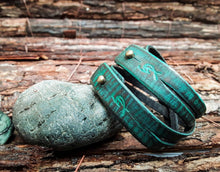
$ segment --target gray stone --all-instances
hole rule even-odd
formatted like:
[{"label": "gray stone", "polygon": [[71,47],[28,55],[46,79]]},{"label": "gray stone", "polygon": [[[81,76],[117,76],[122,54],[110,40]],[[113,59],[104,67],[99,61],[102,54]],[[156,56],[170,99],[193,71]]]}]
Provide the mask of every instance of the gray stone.
[{"label": "gray stone", "polygon": [[13,122],[15,127],[20,134],[27,142],[55,148],[56,149],[70,149],[85,146],[102,140],[112,136],[118,132],[122,127],[120,123],[115,119],[113,114],[108,113],[105,108],[94,93],[91,85],[75,84],[53,80],[46,81],[43,81],[29,88],[20,95],[13,108]]},{"label": "gray stone", "polygon": [[12,123],[9,117],[6,115],[1,111],[0,112],[0,145],[1,145],[5,144],[11,135],[13,127]]}]

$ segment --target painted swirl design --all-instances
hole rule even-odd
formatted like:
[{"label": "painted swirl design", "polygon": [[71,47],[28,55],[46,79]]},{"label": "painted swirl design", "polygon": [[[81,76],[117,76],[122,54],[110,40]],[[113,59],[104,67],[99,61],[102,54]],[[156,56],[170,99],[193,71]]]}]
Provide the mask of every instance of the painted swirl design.
[{"label": "painted swirl design", "polygon": [[129,112],[127,108],[126,109],[126,104],[124,98],[120,95],[119,95],[115,97],[112,96],[112,98],[114,102],[118,107],[122,107],[123,108],[122,111],[122,115],[121,113],[122,117],[124,115],[126,111]]},{"label": "painted swirl design", "polygon": [[152,65],[148,64],[143,65],[141,68],[141,65],[138,66],[141,71],[149,75],[152,74],[154,80],[158,80],[158,75],[162,74],[161,73],[155,70],[155,69]]}]

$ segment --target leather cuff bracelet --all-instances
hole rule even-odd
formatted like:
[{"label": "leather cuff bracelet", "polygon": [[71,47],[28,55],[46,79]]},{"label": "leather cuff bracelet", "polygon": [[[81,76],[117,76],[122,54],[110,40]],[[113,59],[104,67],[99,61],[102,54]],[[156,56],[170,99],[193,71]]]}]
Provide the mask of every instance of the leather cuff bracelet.
[{"label": "leather cuff bracelet", "polygon": [[[105,63],[98,68],[91,78],[91,83],[99,96],[107,108],[113,112],[119,119],[132,135],[138,139],[141,143],[149,148],[154,149],[160,149],[166,146],[171,146],[177,142],[180,139],[193,133],[195,124],[193,120],[190,126],[186,127],[184,131],[179,131],[167,125],[154,115],[136,96],[142,94],[136,94],[131,91],[124,83],[124,79],[117,69],[118,68],[110,67]],[[161,112],[164,116],[170,110],[158,102],[154,103],[155,108],[162,109]],[[126,72],[123,73],[127,75],[125,77],[126,79],[131,78]],[[187,121],[186,116],[182,116],[183,121]],[[146,102],[146,106],[152,103],[151,101]],[[131,85],[130,88],[134,88]],[[161,106],[157,105],[155,104],[160,104]],[[120,70],[123,71],[123,69]]]},{"label": "leather cuff bracelet", "polygon": [[122,53],[115,58],[116,63],[127,71],[147,88],[151,92],[162,102],[171,109],[190,127],[194,125],[195,118],[201,117],[205,112],[206,108],[204,103],[202,100],[192,87],[176,72],[168,65],[167,65],[165,61],[158,51],[151,46],[148,46],[144,49],[135,45],[131,45],[125,49]]}]

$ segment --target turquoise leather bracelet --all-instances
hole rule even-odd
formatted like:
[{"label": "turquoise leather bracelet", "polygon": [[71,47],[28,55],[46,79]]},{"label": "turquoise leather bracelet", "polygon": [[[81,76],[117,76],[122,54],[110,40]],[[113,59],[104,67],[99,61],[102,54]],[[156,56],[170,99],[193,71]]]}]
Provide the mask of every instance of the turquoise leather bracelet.
[{"label": "turquoise leather bracelet", "polygon": [[[171,146],[177,142],[180,139],[189,135],[193,132],[195,124],[195,120],[191,125],[186,127],[183,131],[179,131],[170,127],[158,118],[139,100],[133,92],[124,84],[124,79],[120,73],[114,67],[110,67],[105,63],[98,68],[91,78],[91,83],[93,86],[95,91],[99,96],[106,107],[114,113],[123,124],[132,134],[135,137],[144,145],[152,149],[160,149],[166,146]],[[169,110],[166,111],[167,108],[161,104],[162,108],[161,113],[164,111],[168,112]],[[183,115],[182,120],[187,121]],[[149,105],[150,100],[145,103]],[[128,75],[126,78],[130,78]]]},{"label": "turquoise leather bracelet", "polygon": [[206,108],[204,103],[197,93],[194,90],[183,78],[168,65],[166,63],[164,59],[157,50],[152,47],[153,46],[148,46],[144,49],[135,45],[132,45],[128,47],[114,59],[116,63],[127,71],[141,83],[162,102],[176,113],[183,120],[186,125],[190,127],[194,125],[195,119],[201,117],[205,112]]}]

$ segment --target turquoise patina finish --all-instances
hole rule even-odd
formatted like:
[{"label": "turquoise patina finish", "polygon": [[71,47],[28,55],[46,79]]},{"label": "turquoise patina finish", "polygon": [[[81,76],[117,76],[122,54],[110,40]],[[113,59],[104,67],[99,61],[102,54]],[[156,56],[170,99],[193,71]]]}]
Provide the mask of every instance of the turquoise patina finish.
[{"label": "turquoise patina finish", "polygon": [[[114,59],[116,63],[127,71],[141,83],[161,101],[176,112],[185,123],[186,125],[190,126],[194,125],[195,118],[199,118],[205,113],[206,109],[204,102],[202,100],[192,87],[176,72],[168,65],[165,62],[164,58],[160,55],[158,51],[151,46],[148,46],[144,49],[136,45],[132,45],[128,47]],[[124,56],[128,50],[132,50],[134,53],[134,57],[129,59]]]},{"label": "turquoise patina finish", "polygon": [[[105,63],[100,66],[91,78],[91,83],[103,102],[107,108],[114,112],[114,113],[126,128],[144,145],[152,149],[160,149],[166,146],[172,146],[180,139],[189,135],[194,131],[195,123],[195,118],[199,118],[205,113],[206,109],[204,102],[190,85],[176,72],[168,65],[167,65],[165,60],[156,49],[151,46],[149,46],[142,48],[132,44],[116,57],[115,61],[120,67],[109,66]],[[163,116],[163,120],[158,114],[158,113]],[[158,100],[154,100],[155,97]]]},{"label": "turquoise patina finish", "polygon": [[[107,108],[111,109],[118,118],[122,123],[141,143],[149,148],[154,149],[160,149],[166,146],[171,146],[177,142],[178,140],[191,134],[194,130],[195,122],[189,127],[185,128],[185,132],[176,130],[167,125],[159,119],[146,107],[143,104],[136,96],[124,83],[124,79],[118,71],[117,68],[111,67],[104,63],[96,71],[91,78],[91,83],[94,87],[94,89],[100,97],[103,102]],[[99,77],[101,76],[105,78],[105,82],[99,82]],[[166,108],[162,108],[161,113],[165,111]],[[124,78],[130,78],[128,75]],[[145,103],[148,104],[149,100]]]},{"label": "turquoise patina finish", "polygon": [[11,135],[13,127],[12,123],[9,117],[2,112],[0,110],[0,145],[1,145],[5,144]]}]

